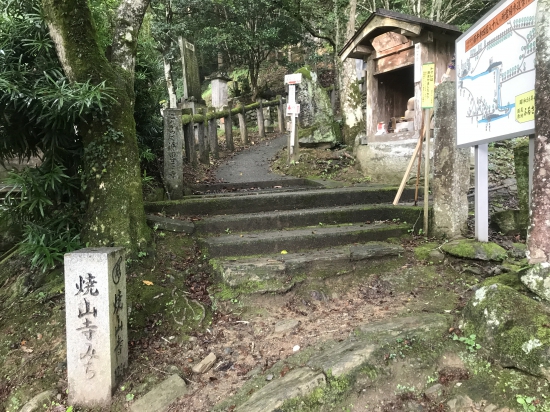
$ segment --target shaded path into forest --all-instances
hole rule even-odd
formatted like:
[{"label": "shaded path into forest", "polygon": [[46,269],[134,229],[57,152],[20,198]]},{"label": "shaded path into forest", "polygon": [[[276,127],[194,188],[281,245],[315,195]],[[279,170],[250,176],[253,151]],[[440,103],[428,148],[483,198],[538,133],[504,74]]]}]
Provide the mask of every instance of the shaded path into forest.
[{"label": "shaded path into forest", "polygon": [[287,135],[283,134],[271,140],[264,140],[257,144],[236,154],[227,160],[220,166],[216,172],[216,180],[232,183],[239,183],[269,181],[291,179],[293,178],[284,176],[271,172],[270,167],[272,160],[278,152],[286,146],[287,142]]}]

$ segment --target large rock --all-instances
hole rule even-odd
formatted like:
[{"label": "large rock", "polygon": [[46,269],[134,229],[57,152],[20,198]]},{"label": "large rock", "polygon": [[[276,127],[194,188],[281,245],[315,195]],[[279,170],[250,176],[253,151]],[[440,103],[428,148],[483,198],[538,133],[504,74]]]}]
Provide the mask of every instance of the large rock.
[{"label": "large rock", "polygon": [[54,400],[57,393],[55,390],[47,390],[35,396],[22,407],[19,412],[33,412],[45,409],[44,408],[44,405],[50,405],[51,401]]},{"label": "large rock", "polygon": [[149,392],[132,404],[130,408],[131,412],[163,412],[167,410],[169,405],[179,398],[187,393],[188,389],[184,380],[177,375],[173,375],[168,378],[156,386]]},{"label": "large rock", "polygon": [[480,260],[485,261],[503,261],[507,256],[506,250],[495,243],[489,242],[480,242],[470,239],[463,239],[450,242],[442,245],[441,248],[445,253],[459,258]]},{"label": "large rock", "polygon": [[499,211],[492,214],[490,218],[490,224],[493,229],[506,235],[512,235],[517,234],[522,232],[525,233],[525,227],[522,228],[519,222],[520,216],[520,211],[512,209],[507,209],[505,210]]},{"label": "large rock", "polygon": [[546,263],[531,266],[522,274],[521,278],[521,282],[530,290],[546,301],[550,301],[550,264]]},{"label": "large rock", "polygon": [[326,385],[326,378],[324,374],[309,368],[303,367],[291,371],[283,377],[274,380],[253,394],[248,401],[236,409],[236,412],[272,412],[277,410],[283,404],[285,400],[307,395],[317,387]]},{"label": "large rock", "polygon": [[407,168],[408,163],[413,154],[417,143],[417,139],[402,140],[385,142],[371,142],[357,146],[355,154],[360,164],[363,175],[371,178],[371,182],[376,183],[381,183],[387,185],[399,185]]},{"label": "large rock", "polygon": [[512,367],[533,375],[550,379],[550,324],[550,310],[545,306],[529,298],[509,287],[499,284],[480,287],[464,309],[464,323],[462,328],[466,336],[476,334],[476,343],[489,352],[490,356],[504,367]]},{"label": "large rock", "polygon": [[302,74],[302,82],[297,89],[296,101],[300,104],[300,113],[298,117],[298,137],[300,145],[309,146],[316,146],[322,144],[334,145],[339,139],[339,125],[335,122],[330,99],[327,93],[320,85],[317,81],[317,75],[306,68],[303,68],[297,71]]}]

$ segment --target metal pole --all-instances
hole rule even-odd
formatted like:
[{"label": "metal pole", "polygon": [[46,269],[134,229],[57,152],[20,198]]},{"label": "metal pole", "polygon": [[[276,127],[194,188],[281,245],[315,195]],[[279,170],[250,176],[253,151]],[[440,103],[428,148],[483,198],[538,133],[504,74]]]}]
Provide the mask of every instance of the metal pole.
[{"label": "metal pole", "polygon": [[478,241],[487,242],[488,240],[488,144],[484,144],[475,146],[475,236]]}]

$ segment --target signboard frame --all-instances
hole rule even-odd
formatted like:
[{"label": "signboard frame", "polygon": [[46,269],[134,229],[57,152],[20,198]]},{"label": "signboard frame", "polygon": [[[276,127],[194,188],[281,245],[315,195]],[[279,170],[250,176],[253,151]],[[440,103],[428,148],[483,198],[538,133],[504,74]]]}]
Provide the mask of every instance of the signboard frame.
[{"label": "signboard frame", "polygon": [[302,73],[295,73],[293,74],[285,75],[284,82],[284,84],[294,85],[295,84],[300,84],[302,81]]},{"label": "signboard frame", "polygon": [[[457,122],[457,147],[471,147],[492,142],[510,139],[523,136],[534,134],[535,129],[533,112],[533,120],[521,121],[516,120],[515,100],[513,116],[509,114],[510,121],[525,125],[525,127],[501,134],[483,137],[481,133],[473,133],[468,129],[461,132],[461,123],[464,119],[459,116],[464,110],[459,97],[461,83],[459,70],[459,66],[462,58],[478,44],[485,44],[487,38],[491,33],[504,27],[520,13],[528,7],[532,6],[536,9],[537,0],[502,0],[492,8],[479,20],[474,24],[456,40],[455,45],[457,76],[456,84],[457,98],[456,110]],[[517,98],[522,94],[534,92],[534,85],[535,73],[532,73],[533,84],[525,89],[515,92]],[[517,4],[525,5],[518,9]],[[472,136],[479,136],[479,138],[472,139]],[[510,110],[511,102],[507,102]],[[503,127],[503,129],[510,130],[510,128]],[[506,20],[503,19],[502,15],[506,16]],[[527,72],[534,71],[534,69]]]}]

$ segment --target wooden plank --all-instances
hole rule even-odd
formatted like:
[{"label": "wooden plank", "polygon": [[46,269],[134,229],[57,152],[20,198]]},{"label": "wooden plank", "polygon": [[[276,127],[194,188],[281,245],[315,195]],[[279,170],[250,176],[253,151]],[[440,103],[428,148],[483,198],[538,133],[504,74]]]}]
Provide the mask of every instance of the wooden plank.
[{"label": "wooden plank", "polygon": [[375,37],[371,42],[371,43],[375,50],[379,53],[384,51],[409,42],[409,39],[402,35],[394,32],[388,32]]},{"label": "wooden plank", "polygon": [[399,188],[395,198],[394,199],[393,206],[398,204],[403,191],[414,163],[418,155],[419,151],[422,146],[422,142],[424,134],[426,130],[424,121],[423,117],[423,127],[424,131],[419,137],[417,143],[406,170]]},{"label": "wooden plank", "polygon": [[403,43],[385,50],[384,51],[376,52],[374,58],[377,59],[401,52],[403,50],[409,49],[410,48],[414,48],[414,44],[413,41],[408,41],[410,42]]},{"label": "wooden plank", "polygon": [[414,65],[414,46],[395,54],[385,57],[380,58],[375,61],[375,74],[384,73],[393,70],[411,65]]},{"label": "wooden plank", "polygon": [[376,122],[379,116],[378,99],[378,79],[374,75],[375,61],[371,58],[367,61],[366,72],[366,78],[365,76],[366,84],[367,101],[366,118],[366,128],[367,136],[375,135],[376,131]]}]

